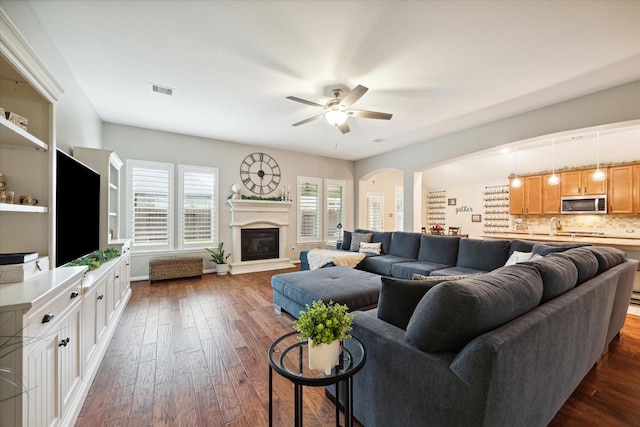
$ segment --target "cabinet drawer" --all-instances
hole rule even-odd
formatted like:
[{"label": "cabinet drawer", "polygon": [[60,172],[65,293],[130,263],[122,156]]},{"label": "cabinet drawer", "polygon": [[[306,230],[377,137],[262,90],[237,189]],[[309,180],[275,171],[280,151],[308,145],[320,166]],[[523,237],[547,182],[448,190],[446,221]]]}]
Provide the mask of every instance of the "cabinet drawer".
[{"label": "cabinet drawer", "polygon": [[60,319],[63,313],[75,304],[79,304],[82,296],[82,280],[78,280],[71,285],[60,291],[58,295],[42,307],[36,310],[32,313],[27,313],[27,336],[35,338],[43,334],[53,324],[57,323],[56,321]]}]

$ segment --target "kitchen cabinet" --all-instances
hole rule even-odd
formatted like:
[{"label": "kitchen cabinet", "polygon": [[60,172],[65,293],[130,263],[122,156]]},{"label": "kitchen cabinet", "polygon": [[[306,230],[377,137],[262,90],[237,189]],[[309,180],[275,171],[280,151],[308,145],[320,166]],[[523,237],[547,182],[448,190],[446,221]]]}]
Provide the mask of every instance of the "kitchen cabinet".
[{"label": "kitchen cabinet", "polygon": [[538,215],[543,213],[542,204],[543,199],[542,194],[542,175],[525,176],[521,178],[522,185],[518,188],[512,187],[513,179],[510,180],[510,206],[509,211],[511,215]]},{"label": "kitchen cabinet", "polygon": [[[595,181],[591,178],[596,169],[585,169],[564,171],[560,173],[560,178],[561,196],[599,195],[607,193],[607,179],[600,181]],[[607,168],[601,168],[602,171],[607,175]]]},{"label": "kitchen cabinet", "polygon": [[542,176],[543,194],[543,214],[560,214],[561,206],[560,185],[550,185],[548,181],[551,175],[547,174]]},{"label": "kitchen cabinet", "polygon": [[640,164],[633,165],[633,197],[634,213],[640,214]]},{"label": "kitchen cabinet", "polygon": [[634,214],[634,170],[639,166],[635,165],[621,165],[609,167],[608,191],[607,195],[608,209],[609,214]]}]

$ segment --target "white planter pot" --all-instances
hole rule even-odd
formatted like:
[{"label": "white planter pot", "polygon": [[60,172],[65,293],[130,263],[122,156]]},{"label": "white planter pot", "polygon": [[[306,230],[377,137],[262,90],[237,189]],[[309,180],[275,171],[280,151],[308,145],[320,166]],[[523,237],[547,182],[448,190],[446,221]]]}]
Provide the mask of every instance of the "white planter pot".
[{"label": "white planter pot", "polygon": [[225,275],[228,273],[229,269],[229,264],[225,264],[227,263],[223,264],[216,264],[216,271],[217,275]]},{"label": "white planter pot", "polygon": [[341,348],[340,341],[336,340],[329,344],[321,343],[314,347],[312,346],[313,341],[309,337],[307,346],[308,350],[309,368],[324,372],[327,375],[331,373],[332,368],[338,364]]}]

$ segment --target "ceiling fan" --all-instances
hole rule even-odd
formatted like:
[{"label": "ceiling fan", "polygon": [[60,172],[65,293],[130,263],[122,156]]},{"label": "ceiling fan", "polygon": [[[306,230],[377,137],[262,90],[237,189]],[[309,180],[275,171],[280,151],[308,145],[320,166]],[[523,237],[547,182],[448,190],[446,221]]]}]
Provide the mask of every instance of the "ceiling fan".
[{"label": "ceiling fan", "polygon": [[321,108],[325,110],[323,113],[309,118],[293,124],[292,126],[298,126],[315,120],[324,117],[332,125],[337,127],[344,134],[349,132],[350,130],[347,120],[349,116],[372,119],[391,120],[392,114],[370,111],[350,109],[350,107],[366,93],[369,89],[361,85],[358,85],[341,99],[342,89],[333,89],[332,93],[334,98],[329,100],[325,105],[288,95],[287,99],[308,105]]}]

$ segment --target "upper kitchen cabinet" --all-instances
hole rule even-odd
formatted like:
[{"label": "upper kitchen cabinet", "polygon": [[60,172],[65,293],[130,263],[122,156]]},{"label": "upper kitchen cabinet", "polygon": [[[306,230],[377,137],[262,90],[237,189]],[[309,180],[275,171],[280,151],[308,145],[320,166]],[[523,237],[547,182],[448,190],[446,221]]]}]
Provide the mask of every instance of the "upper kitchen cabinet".
[{"label": "upper kitchen cabinet", "polygon": [[560,214],[561,208],[560,184],[553,185],[550,185],[548,181],[551,175],[547,174],[542,176],[543,196],[543,214]]},{"label": "upper kitchen cabinet", "polygon": [[[5,193],[14,192],[13,204],[6,203],[0,204],[0,253],[27,252],[37,252],[41,255],[50,255],[50,265],[55,265],[54,216],[54,186],[53,167],[55,160],[55,103],[62,94],[62,89],[33,52],[0,8],[0,108],[25,118],[27,122],[0,117],[0,170],[6,183]],[[38,204],[20,204],[20,196],[31,196]]]},{"label": "upper kitchen cabinet", "polygon": [[608,213],[613,214],[634,214],[634,191],[637,192],[637,188],[634,188],[634,178],[637,183],[637,173],[634,177],[634,171],[638,169],[638,165],[622,165],[618,166],[613,166],[609,168],[608,199]]},{"label": "upper kitchen cabinet", "polygon": [[522,186],[518,187],[513,187],[513,179],[510,180],[510,214],[515,215],[538,215],[543,213],[542,180],[542,175],[521,177]]},{"label": "upper kitchen cabinet", "polygon": [[[599,195],[607,193],[607,180],[599,181],[595,181],[591,178],[596,169],[585,169],[581,170],[571,170],[561,172],[560,177],[561,196]],[[607,168],[601,168],[605,174],[606,177],[607,174]]]}]

